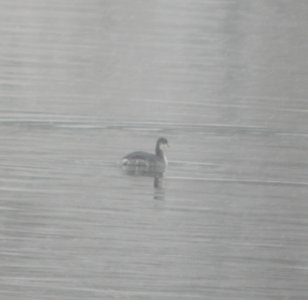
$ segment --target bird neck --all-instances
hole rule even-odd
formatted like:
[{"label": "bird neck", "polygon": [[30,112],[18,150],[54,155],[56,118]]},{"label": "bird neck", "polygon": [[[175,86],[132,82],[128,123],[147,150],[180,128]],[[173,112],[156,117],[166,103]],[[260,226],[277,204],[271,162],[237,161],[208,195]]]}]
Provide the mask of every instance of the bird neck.
[{"label": "bird neck", "polygon": [[159,144],[157,144],[155,150],[155,154],[158,156],[163,158],[164,156],[163,149],[162,151]]}]

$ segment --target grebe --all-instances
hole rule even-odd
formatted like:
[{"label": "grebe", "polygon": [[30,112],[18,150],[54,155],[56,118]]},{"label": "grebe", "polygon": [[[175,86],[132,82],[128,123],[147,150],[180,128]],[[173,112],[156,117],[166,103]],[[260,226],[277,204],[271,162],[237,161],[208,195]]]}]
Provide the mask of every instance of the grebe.
[{"label": "grebe", "polygon": [[135,167],[154,169],[164,169],[167,167],[168,163],[166,156],[165,157],[164,150],[168,147],[169,147],[167,139],[163,137],[161,137],[157,140],[155,150],[155,154],[153,154],[141,151],[134,152],[127,155],[122,159],[122,166]]}]

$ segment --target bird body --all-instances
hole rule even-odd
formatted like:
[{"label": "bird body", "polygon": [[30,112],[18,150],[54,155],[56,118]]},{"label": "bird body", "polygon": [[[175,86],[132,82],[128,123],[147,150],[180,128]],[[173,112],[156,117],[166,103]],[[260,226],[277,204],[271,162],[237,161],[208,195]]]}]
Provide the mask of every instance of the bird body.
[{"label": "bird body", "polygon": [[167,147],[168,146],[168,142],[166,138],[159,138],[157,141],[155,149],[155,154],[150,153],[142,151],[139,151],[133,152],[123,157],[122,162],[123,166],[139,168],[160,169],[164,169],[167,167],[168,163],[167,159],[164,152],[166,146]]}]

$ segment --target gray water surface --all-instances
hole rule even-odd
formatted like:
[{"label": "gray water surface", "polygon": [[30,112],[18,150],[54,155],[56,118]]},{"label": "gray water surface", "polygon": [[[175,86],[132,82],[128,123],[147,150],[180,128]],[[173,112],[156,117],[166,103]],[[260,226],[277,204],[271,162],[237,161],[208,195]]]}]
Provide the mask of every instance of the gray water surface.
[{"label": "gray water surface", "polygon": [[[308,264],[308,55],[308,5],[306,1],[248,1],[172,0],[134,1],[0,0],[0,300],[83,299],[212,299],[244,300],[253,299],[308,299]],[[169,162],[168,170],[157,183],[152,176],[128,176],[119,167],[120,158],[131,151],[140,150],[152,152],[158,136],[166,136],[171,146],[167,154]]]}]

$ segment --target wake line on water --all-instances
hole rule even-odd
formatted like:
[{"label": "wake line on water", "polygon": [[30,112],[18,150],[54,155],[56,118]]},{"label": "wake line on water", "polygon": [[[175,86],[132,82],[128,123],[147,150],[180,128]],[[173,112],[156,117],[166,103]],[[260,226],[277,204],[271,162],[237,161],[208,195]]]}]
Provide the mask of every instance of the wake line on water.
[{"label": "wake line on water", "polygon": [[166,130],[182,129],[199,130],[210,129],[214,130],[218,129],[231,130],[236,130],[240,132],[243,130],[258,133],[264,133],[285,136],[301,136],[306,137],[308,134],[306,130],[283,130],[275,128],[263,127],[245,124],[241,125],[237,124],[219,123],[195,123],[187,122],[183,123],[175,122],[169,122],[161,120],[157,121],[148,121],[144,120],[139,122],[131,120],[127,120],[121,121],[112,119],[108,119],[94,116],[73,115],[61,114],[54,114],[31,112],[24,112],[18,113],[7,111],[2,111],[0,114],[1,119],[0,124],[9,125],[18,125],[38,127],[38,126],[47,127],[81,129],[120,129],[140,131],[153,131],[165,129]]},{"label": "wake line on water", "polygon": [[215,182],[232,183],[246,184],[267,185],[280,185],[299,186],[303,186],[308,187],[308,182],[294,182],[290,181],[270,180],[249,179],[240,179],[222,178],[218,178],[198,177],[176,176],[168,176],[168,179],[172,180],[195,181]]},{"label": "wake line on water", "polygon": [[216,166],[219,164],[210,163],[206,163],[194,161],[190,161],[174,160],[170,160],[169,163],[172,164],[180,164],[189,165],[206,166]]}]

